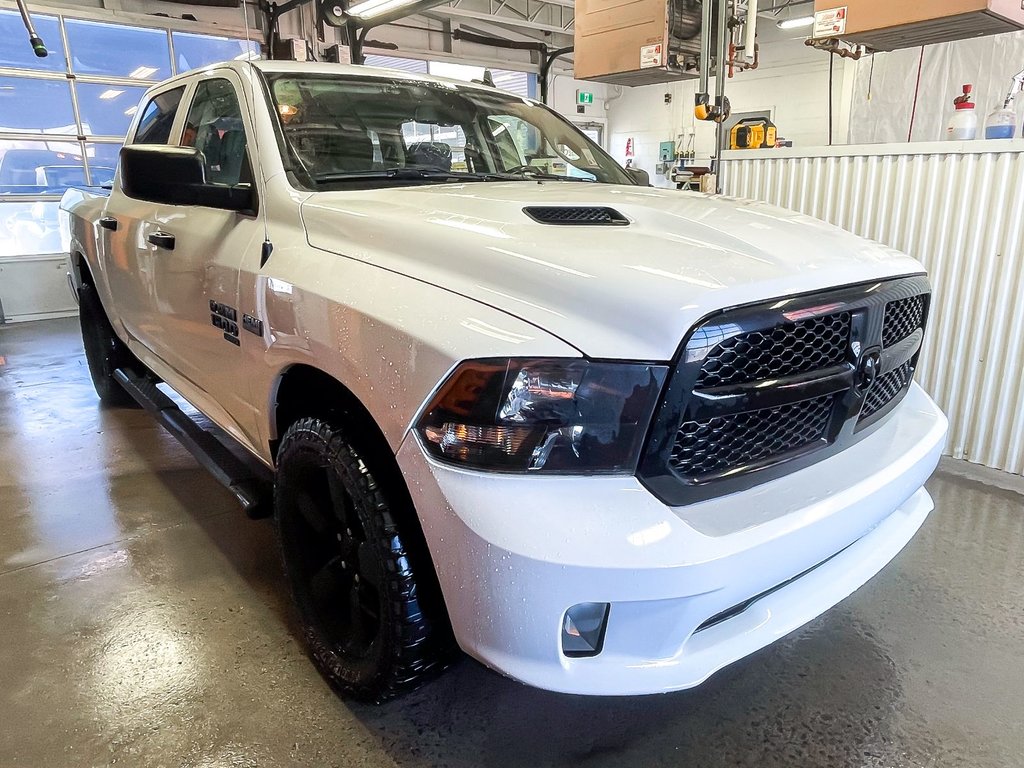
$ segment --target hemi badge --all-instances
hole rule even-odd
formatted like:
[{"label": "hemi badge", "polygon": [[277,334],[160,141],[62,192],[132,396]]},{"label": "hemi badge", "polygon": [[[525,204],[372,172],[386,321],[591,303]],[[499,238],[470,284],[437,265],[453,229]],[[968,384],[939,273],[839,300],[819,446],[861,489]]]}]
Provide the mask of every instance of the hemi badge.
[{"label": "hemi badge", "polygon": [[792,322],[795,322],[830,313],[843,308],[846,305],[842,303],[833,303],[789,312],[783,313],[783,317]]},{"label": "hemi badge", "polygon": [[260,320],[248,314],[243,314],[242,321],[242,327],[246,330],[258,336],[262,337],[263,333],[263,322]]}]

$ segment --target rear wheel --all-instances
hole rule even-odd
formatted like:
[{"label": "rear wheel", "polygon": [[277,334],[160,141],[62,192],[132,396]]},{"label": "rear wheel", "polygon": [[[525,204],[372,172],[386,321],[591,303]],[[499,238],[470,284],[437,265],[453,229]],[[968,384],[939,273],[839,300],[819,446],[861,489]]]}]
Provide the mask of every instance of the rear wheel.
[{"label": "rear wheel", "polygon": [[379,702],[412,688],[440,666],[432,628],[422,609],[417,581],[389,495],[379,486],[373,468],[346,436],[344,430],[326,420],[304,417],[290,427],[280,442],[275,490],[275,512],[285,569],[301,618],[305,639],[312,658],[329,682],[347,696]]},{"label": "rear wheel", "polygon": [[135,401],[113,377],[115,369],[135,363],[134,356],[116,335],[96,292],[92,284],[84,283],[79,290],[79,316],[85,354],[89,370],[97,395],[104,404],[123,407],[138,407]]}]

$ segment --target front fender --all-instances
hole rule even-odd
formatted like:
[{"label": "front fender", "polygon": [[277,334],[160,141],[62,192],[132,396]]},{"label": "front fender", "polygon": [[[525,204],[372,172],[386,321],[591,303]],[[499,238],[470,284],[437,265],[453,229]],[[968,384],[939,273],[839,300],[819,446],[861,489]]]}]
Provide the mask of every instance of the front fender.
[{"label": "front fender", "polygon": [[256,305],[266,307],[261,366],[268,379],[254,384],[262,389],[262,408],[265,415],[266,443],[278,437],[274,414],[278,381],[288,368],[300,364],[317,369],[344,385],[371,415],[395,452],[428,398],[457,363],[469,358],[529,356],[546,357],[580,357],[580,351],[544,330],[500,310],[418,280],[354,260],[316,250],[294,250],[284,259],[275,254],[277,276],[256,275]]}]

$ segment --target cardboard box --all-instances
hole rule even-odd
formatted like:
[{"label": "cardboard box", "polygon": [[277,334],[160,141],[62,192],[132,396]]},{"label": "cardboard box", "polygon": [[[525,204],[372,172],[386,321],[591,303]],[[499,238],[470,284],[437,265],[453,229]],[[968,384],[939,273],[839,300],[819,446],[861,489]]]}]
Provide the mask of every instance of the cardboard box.
[{"label": "cardboard box", "polygon": [[815,23],[812,35],[815,39],[835,38],[885,51],[1019,30],[1024,28],[1024,4],[1016,0],[815,0]]},{"label": "cardboard box", "polygon": [[639,85],[665,82],[696,77],[696,72],[683,72],[670,65],[668,25],[668,0],[577,0],[575,7],[575,78],[625,85]]}]

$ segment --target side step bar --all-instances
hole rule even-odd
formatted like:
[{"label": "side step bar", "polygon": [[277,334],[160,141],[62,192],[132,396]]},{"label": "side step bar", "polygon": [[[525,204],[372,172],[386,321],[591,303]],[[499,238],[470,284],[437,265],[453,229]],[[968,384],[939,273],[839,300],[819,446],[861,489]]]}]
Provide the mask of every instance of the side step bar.
[{"label": "side step bar", "polygon": [[158,389],[153,380],[127,368],[119,368],[112,375],[138,403],[151,414],[223,485],[234,494],[248,516],[252,518],[266,517],[271,514],[270,494],[271,484],[268,473],[262,478],[257,468],[249,466],[232,452],[211,433],[198,424],[179,408],[168,396]]}]

